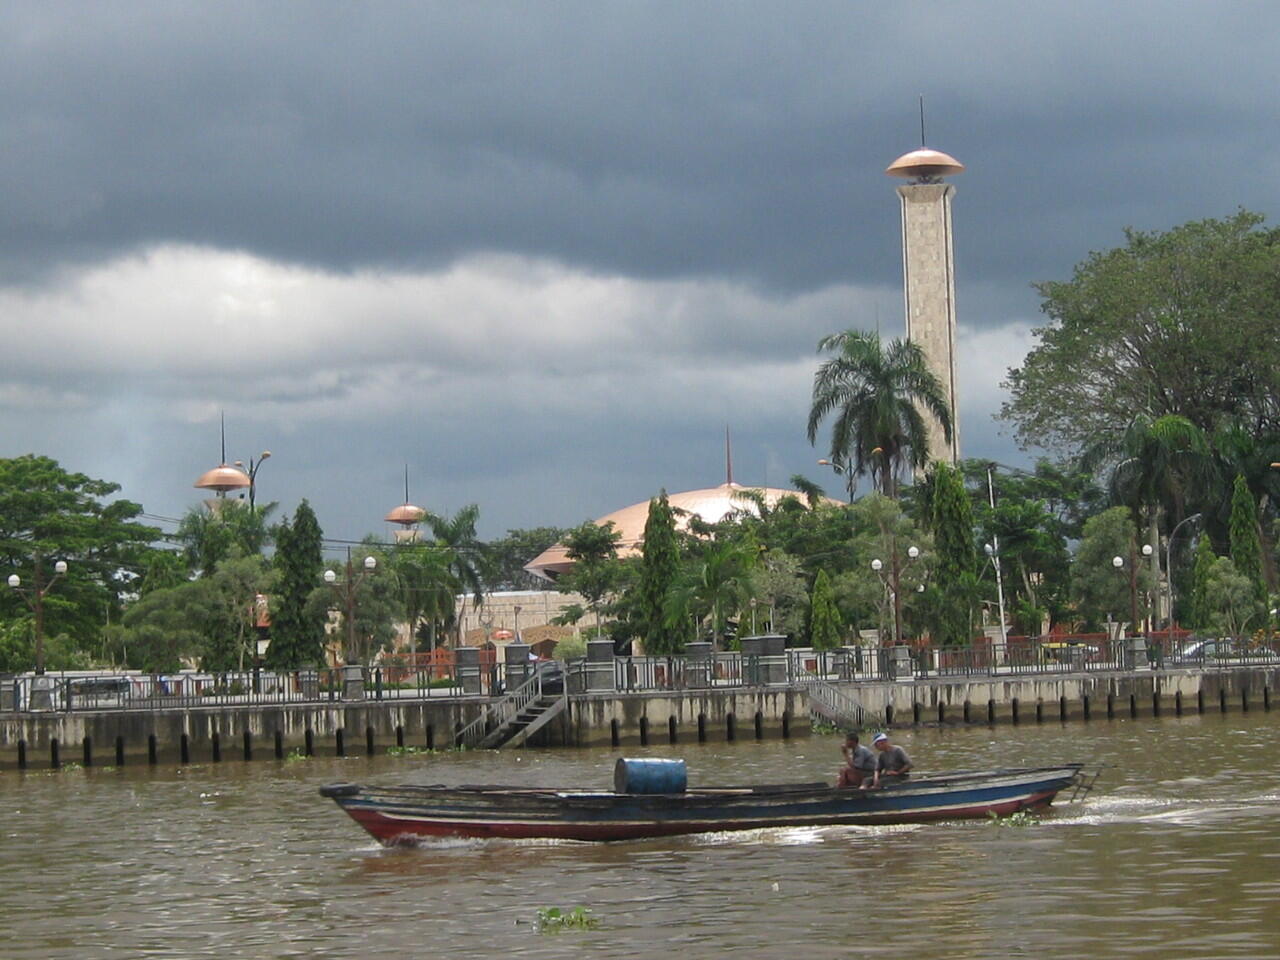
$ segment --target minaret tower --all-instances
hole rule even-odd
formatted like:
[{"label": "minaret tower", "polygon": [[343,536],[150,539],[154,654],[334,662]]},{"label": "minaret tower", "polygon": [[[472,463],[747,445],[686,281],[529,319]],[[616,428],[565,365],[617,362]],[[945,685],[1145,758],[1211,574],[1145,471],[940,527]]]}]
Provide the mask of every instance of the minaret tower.
[{"label": "minaret tower", "polygon": [[949,404],[952,417],[952,439],[949,445],[937,420],[926,415],[930,426],[929,459],[955,464],[959,458],[955,355],[956,323],[951,203],[955,187],[942,181],[944,176],[962,173],[965,167],[949,155],[923,146],[923,112],[922,108],[922,147],[898,158],[887,169],[886,174],[910,180],[896,189],[901,201],[904,289],[907,338],[920,346],[933,373],[937,376]]}]

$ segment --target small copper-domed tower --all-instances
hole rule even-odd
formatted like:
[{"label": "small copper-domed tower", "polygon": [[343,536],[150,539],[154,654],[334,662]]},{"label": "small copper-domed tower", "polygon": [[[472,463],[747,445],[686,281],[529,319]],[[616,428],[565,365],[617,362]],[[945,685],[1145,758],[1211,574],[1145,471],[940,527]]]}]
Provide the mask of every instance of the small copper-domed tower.
[{"label": "small copper-domed tower", "polygon": [[388,512],[383,519],[387,522],[401,527],[394,532],[394,537],[397,542],[412,542],[417,540],[419,534],[418,525],[426,515],[426,510],[409,502],[408,469],[406,464],[405,471],[405,502]]},{"label": "small copper-domed tower", "polygon": [[200,476],[193,485],[195,488],[214,491],[216,498],[206,502],[211,510],[220,507],[228,492],[243,490],[251,485],[250,476],[238,465],[227,464],[225,445],[225,419],[221,423],[221,463]]},{"label": "small copper-domed tower", "polygon": [[956,189],[941,178],[963,172],[964,166],[948,154],[922,146],[896,159],[884,172],[910,181],[897,189],[901,202],[904,289],[907,338],[921,346],[931,370],[938,377],[949,403],[952,419],[952,442],[947,444],[940,425],[931,417],[926,418],[930,426],[929,459],[955,464],[959,458],[959,435],[955,356],[956,322],[951,200]]}]

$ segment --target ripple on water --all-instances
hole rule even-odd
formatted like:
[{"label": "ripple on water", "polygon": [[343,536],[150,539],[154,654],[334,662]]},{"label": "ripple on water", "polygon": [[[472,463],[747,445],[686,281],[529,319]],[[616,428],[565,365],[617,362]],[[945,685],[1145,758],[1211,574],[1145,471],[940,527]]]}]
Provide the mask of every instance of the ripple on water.
[{"label": "ripple on water", "polygon": [[[916,960],[1021,956],[1269,957],[1280,935],[1276,909],[1280,754],[1274,716],[1258,712],[1224,725],[1204,719],[1105,724],[900,731],[900,737],[924,770],[1049,763],[1084,755],[1110,765],[1087,803],[1053,811],[1039,825],[1015,828],[972,822],[896,828],[788,828],[616,844],[446,840],[390,851],[374,844],[314,789],[326,781],[504,782],[601,787],[609,783],[615,751],[444,754],[415,757],[217,765],[0,777],[0,792],[9,813],[0,859],[0,954],[6,958],[247,957],[470,955],[540,957],[614,956],[669,960],[672,950],[707,958],[885,956],[886,946],[874,931],[892,925],[892,952]],[[769,782],[828,778],[839,760],[835,738],[628,749],[628,755],[687,757],[694,783]],[[595,932],[539,935],[530,925],[539,906],[589,906],[602,921]]]}]

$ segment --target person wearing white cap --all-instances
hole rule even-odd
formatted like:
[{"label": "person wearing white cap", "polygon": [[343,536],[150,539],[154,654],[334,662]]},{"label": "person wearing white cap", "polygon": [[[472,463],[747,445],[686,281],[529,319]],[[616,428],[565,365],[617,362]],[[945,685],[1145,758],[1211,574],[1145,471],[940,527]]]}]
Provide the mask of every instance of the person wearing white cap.
[{"label": "person wearing white cap", "polygon": [[906,778],[912,768],[912,760],[902,747],[894,745],[885,733],[881,732],[875,735],[872,741],[872,745],[878,753],[876,772],[872,786],[876,788],[887,785],[884,781],[897,782]]}]

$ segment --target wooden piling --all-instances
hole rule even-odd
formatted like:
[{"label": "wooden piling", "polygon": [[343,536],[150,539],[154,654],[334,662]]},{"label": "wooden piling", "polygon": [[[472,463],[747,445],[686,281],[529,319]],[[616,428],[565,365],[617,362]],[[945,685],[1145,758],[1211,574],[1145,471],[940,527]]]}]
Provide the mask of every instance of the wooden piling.
[{"label": "wooden piling", "polygon": [[1174,706],[1175,710],[1175,716],[1181,717],[1183,714],[1183,699],[1182,692],[1179,690],[1175,692]]},{"label": "wooden piling", "polygon": [[756,741],[764,739],[764,719],[762,711],[756,711],[754,718],[754,733]]},{"label": "wooden piling", "polygon": [[250,730],[246,729],[242,735],[242,752],[244,761],[252,761],[252,738]]},{"label": "wooden piling", "polygon": [[314,730],[308,726],[304,732],[304,750],[305,756],[310,757],[314,756]]},{"label": "wooden piling", "polygon": [[153,733],[148,736],[148,761],[150,765],[154,765],[158,764],[158,743],[156,735]]},{"label": "wooden piling", "polygon": [[1043,700],[1038,698],[1036,704],[1035,718],[1037,724],[1042,724],[1044,720],[1044,704]]},{"label": "wooden piling", "polygon": [[179,748],[179,755],[180,763],[184,765],[189,764],[190,760],[190,743],[188,733],[185,732],[180,735]]},{"label": "wooden piling", "polygon": [[1136,693],[1131,693],[1129,697],[1130,717],[1134,719],[1138,718],[1138,709]]},{"label": "wooden piling", "polygon": [[373,756],[375,752],[375,733],[374,729],[371,725],[366,727],[365,733],[366,753],[367,756]]},{"label": "wooden piling", "polygon": [[221,762],[221,751],[220,734],[216,731],[211,734],[211,752],[212,762],[217,763]]},{"label": "wooden piling", "polygon": [[[674,715],[669,717],[668,722],[668,736],[670,744],[676,744],[678,739],[677,734],[677,722]],[[784,714],[783,722],[785,735],[787,723],[787,718]]]},{"label": "wooden piling", "polygon": [[1197,690],[1197,712],[1202,715],[1205,713],[1205,707],[1204,692],[1202,688]]},{"label": "wooden piling", "polygon": [[1270,687],[1264,685],[1263,690],[1263,699],[1264,711],[1270,711],[1271,707],[1271,696]]},{"label": "wooden piling", "polygon": [[1060,722],[1066,722],[1069,718],[1069,709],[1067,697],[1063,694],[1059,699],[1059,716]]},{"label": "wooden piling", "polygon": [[115,756],[116,766],[123,766],[125,762],[125,742],[123,736],[117,736],[115,742]]},{"label": "wooden piling", "polygon": [[733,712],[729,712],[726,717],[726,740],[731,742],[735,740],[736,736],[736,717]]},{"label": "wooden piling", "polygon": [[395,728],[395,739],[397,748],[403,748],[405,745],[405,733],[403,725],[397,725]]},{"label": "wooden piling", "polygon": [[996,702],[993,698],[989,698],[987,706],[987,716],[988,724],[994,724],[996,720]]},{"label": "wooden piling", "polygon": [[619,724],[616,718],[610,721],[610,736],[611,746],[616,747],[620,746],[620,733]]},{"label": "wooden piling", "polygon": [[425,732],[425,745],[428,750],[434,750],[434,724],[427,724]]},{"label": "wooden piling", "polygon": [[971,723],[971,702],[967,699],[963,702],[962,711],[963,722],[967,724]]},{"label": "wooden piling", "polygon": [[27,769],[27,743],[24,738],[17,741],[17,763],[19,771]]},{"label": "wooden piling", "polygon": [[705,713],[699,713],[697,720],[697,734],[699,743],[703,743],[707,742],[707,718]]},{"label": "wooden piling", "polygon": [[1244,686],[1241,691],[1241,706],[1242,712],[1246,713],[1249,712],[1249,707],[1248,688]]},{"label": "wooden piling", "polygon": [[1157,718],[1160,716],[1161,706],[1161,699],[1159,691],[1153,691],[1152,698],[1152,716]]},{"label": "wooden piling", "polygon": [[917,701],[913,701],[912,708],[913,724],[918,726],[921,722],[922,716],[922,704]]},{"label": "wooden piling", "polygon": [[1089,694],[1084,694],[1082,697],[1082,713],[1084,721],[1089,721],[1091,718],[1091,699]]},{"label": "wooden piling", "polygon": [[335,731],[335,754],[339,757],[345,757],[344,728],[337,728]]},{"label": "wooden piling", "polygon": [[940,726],[945,723],[945,703],[940,699],[937,704],[937,722]]},{"label": "wooden piling", "polygon": [[274,752],[275,758],[279,760],[285,758],[284,750],[283,735],[281,730],[277,729],[274,732]]},{"label": "wooden piling", "polygon": [[1114,719],[1115,715],[1115,711],[1114,694],[1108,691],[1106,705],[1107,719],[1110,720]]},{"label": "wooden piling", "polygon": [[1227,692],[1225,688],[1221,688],[1220,691],[1219,702],[1220,700],[1220,713],[1225,714],[1227,713]]},{"label": "wooden piling", "polygon": [[892,703],[885,706],[885,726],[887,727],[892,726],[895,712]]},{"label": "wooden piling", "polygon": [[91,737],[85,736],[82,741],[82,752],[83,764],[86,768],[91,767],[93,763]]},{"label": "wooden piling", "polygon": [[50,762],[51,768],[56,769],[60,768],[60,746],[58,738],[52,738],[50,741]]},{"label": "wooden piling", "polygon": [[[1020,715],[1020,703],[1019,698],[1013,697],[1011,700],[1011,722],[1016,725],[1019,723]],[[994,719],[994,713],[992,713],[992,719]]]},{"label": "wooden piling", "polygon": [[641,745],[646,747],[649,743],[649,721],[647,717],[642,716],[639,720],[639,736]]}]

